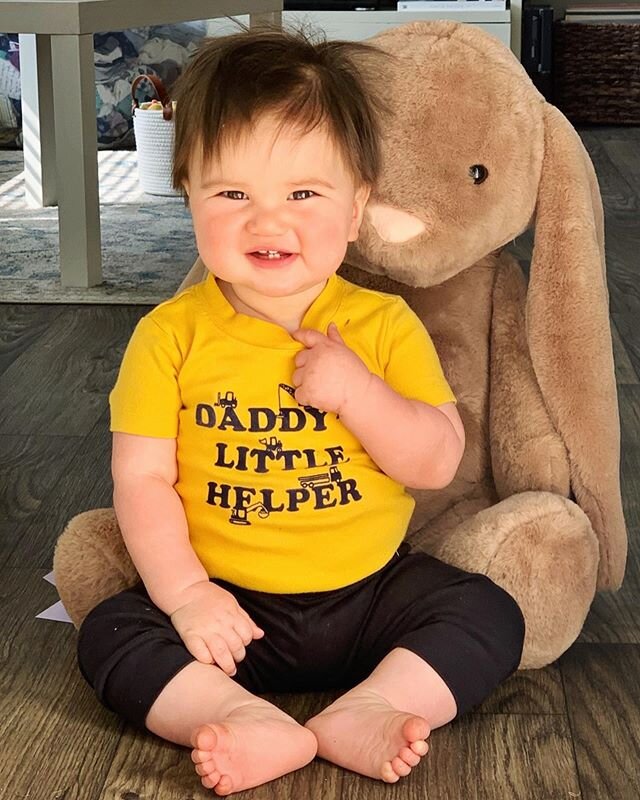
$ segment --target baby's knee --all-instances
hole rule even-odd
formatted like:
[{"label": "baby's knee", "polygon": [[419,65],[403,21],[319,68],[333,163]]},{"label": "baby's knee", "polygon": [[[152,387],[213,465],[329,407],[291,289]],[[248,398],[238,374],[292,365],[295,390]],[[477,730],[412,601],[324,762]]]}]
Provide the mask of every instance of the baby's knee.
[{"label": "baby's knee", "polygon": [[489,650],[499,670],[507,676],[517,669],[521,659],[525,635],[525,621],[522,611],[513,596],[485,575],[475,574],[465,592],[465,604],[473,613],[475,625],[483,639],[485,647]]},{"label": "baby's knee", "polygon": [[153,701],[172,676],[193,659],[167,617],[151,603],[145,593],[133,589],[121,593],[102,602],[86,616],[79,631],[77,657],[81,673],[94,690],[103,705],[119,714],[137,727],[144,729],[144,719]]},{"label": "baby's knee", "polygon": [[77,660],[80,671],[87,682],[95,689],[97,682],[97,675],[103,663],[111,655],[104,653],[109,641],[114,643],[118,636],[110,637],[109,632],[117,633],[117,624],[112,620],[116,615],[111,613],[114,603],[114,598],[109,598],[104,600],[91,610],[84,619],[78,631],[77,648]]}]

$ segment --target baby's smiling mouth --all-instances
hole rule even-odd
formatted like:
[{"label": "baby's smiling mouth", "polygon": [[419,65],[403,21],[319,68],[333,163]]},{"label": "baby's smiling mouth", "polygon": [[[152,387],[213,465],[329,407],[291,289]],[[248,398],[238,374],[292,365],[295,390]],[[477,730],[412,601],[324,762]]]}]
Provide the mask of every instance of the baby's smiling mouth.
[{"label": "baby's smiling mouth", "polygon": [[249,254],[258,258],[266,259],[271,260],[277,260],[285,258],[293,254],[285,251],[273,250],[256,250]]}]

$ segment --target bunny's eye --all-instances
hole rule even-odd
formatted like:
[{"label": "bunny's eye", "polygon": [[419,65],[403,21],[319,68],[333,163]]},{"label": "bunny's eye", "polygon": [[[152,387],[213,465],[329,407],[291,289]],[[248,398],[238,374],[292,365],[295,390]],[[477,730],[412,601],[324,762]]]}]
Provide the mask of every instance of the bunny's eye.
[{"label": "bunny's eye", "polygon": [[488,176],[488,170],[484,165],[480,164],[476,164],[469,168],[469,174],[473,179],[475,185],[481,184],[485,181]]}]

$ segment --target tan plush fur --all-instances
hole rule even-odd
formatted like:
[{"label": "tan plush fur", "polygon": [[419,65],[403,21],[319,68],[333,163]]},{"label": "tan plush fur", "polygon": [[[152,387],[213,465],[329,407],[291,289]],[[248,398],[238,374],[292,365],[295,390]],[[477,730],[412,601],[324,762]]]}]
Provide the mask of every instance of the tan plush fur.
[{"label": "tan plush fur", "polygon": [[[477,28],[449,22],[410,23],[383,33],[371,40],[392,56],[387,71],[368,75],[374,90],[383,92],[396,113],[384,135],[384,173],[370,200],[359,240],[351,245],[340,274],[361,285],[401,294],[419,315],[432,336],[457,399],[467,434],[467,449],[455,480],[442,491],[413,491],[417,504],[408,537],[415,545],[465,569],[485,573],[513,594],[524,610],[527,632],[521,667],[540,667],[556,659],[577,637],[597,589],[617,589],[621,584],[627,554],[619,482],[619,427],[605,276],[602,205],[594,170],[576,132],[558,110],[545,102],[508,48]],[[57,545],[54,567],[61,595],[76,625],[96,602],[136,579],[111,512],[99,509],[74,518]],[[534,224],[535,240],[529,283],[515,260],[502,248]],[[489,171],[485,182],[475,184],[469,168],[481,164]],[[196,261],[183,286],[202,279],[205,267]]]}]

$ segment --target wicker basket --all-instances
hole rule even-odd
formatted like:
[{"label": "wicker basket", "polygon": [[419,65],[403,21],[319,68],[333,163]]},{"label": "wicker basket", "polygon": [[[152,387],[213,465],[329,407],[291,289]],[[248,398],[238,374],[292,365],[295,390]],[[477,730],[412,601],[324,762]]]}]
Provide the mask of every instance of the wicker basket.
[{"label": "wicker basket", "polygon": [[[141,188],[146,194],[171,196],[179,194],[172,188],[172,174],[174,131],[173,107],[162,81],[154,75],[139,75],[134,80],[131,87],[134,130],[138,160],[138,169]],[[163,106],[162,110],[145,110],[140,108],[135,96],[137,85],[144,79],[152,84]]]},{"label": "wicker basket", "polygon": [[554,26],[554,82],[555,104],[573,123],[640,124],[640,24],[590,23],[575,23],[557,22]]}]

